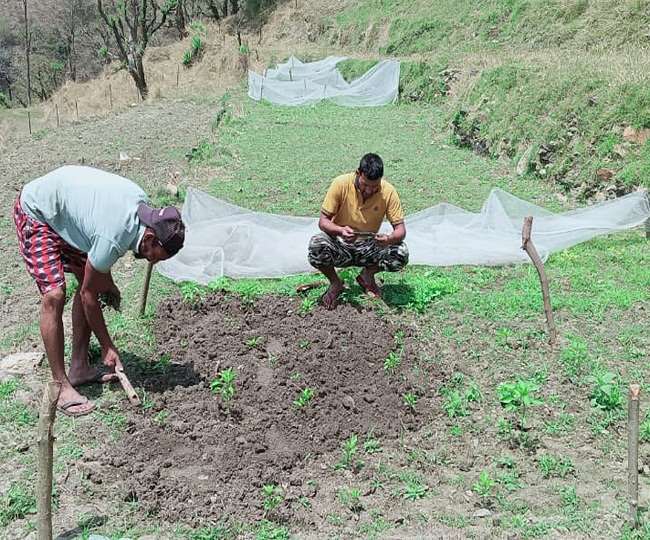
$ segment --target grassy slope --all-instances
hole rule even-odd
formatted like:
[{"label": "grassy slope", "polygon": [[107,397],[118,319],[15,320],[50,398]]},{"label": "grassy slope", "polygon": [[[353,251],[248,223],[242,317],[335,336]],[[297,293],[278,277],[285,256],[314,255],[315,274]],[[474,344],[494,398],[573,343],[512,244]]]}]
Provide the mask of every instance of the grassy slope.
[{"label": "grassy slope", "polygon": [[[458,144],[468,144],[467,139],[480,141],[481,148],[493,155],[507,156],[516,163],[528,151],[525,170],[539,179],[550,180],[580,196],[590,197],[613,183],[617,192],[628,191],[639,185],[650,187],[650,146],[625,143],[622,136],[623,127],[646,128],[650,126],[650,97],[646,48],[650,43],[646,28],[650,20],[650,2],[643,0],[616,2],[578,0],[548,1],[539,0],[475,1],[408,2],[403,0],[364,0],[338,15],[335,22],[346,36],[359,36],[365,45],[390,55],[417,55],[420,73],[406,74],[406,81],[422,87],[428,79],[431,87],[444,91],[450,80],[440,75],[443,68],[460,72],[460,81],[452,84],[454,97],[444,101],[448,121],[454,123]],[[388,39],[382,43],[367,38],[368,25],[389,25]],[[611,180],[595,178],[597,169],[609,169],[616,175]],[[416,96],[431,100],[442,92],[420,93]]]}]

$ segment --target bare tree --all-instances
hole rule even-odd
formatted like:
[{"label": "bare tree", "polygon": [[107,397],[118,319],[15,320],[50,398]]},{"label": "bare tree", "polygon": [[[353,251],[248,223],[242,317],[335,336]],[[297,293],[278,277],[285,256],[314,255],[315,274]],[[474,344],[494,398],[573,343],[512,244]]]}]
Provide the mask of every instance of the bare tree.
[{"label": "bare tree", "polygon": [[120,59],[124,62],[138,90],[141,99],[146,99],[148,91],[143,64],[143,56],[151,36],[164,24],[169,14],[176,6],[176,0],[165,0],[165,4],[161,6],[156,0],[108,0],[105,7],[103,0],[97,0],[98,11],[105,24],[110,28],[117,46]]}]

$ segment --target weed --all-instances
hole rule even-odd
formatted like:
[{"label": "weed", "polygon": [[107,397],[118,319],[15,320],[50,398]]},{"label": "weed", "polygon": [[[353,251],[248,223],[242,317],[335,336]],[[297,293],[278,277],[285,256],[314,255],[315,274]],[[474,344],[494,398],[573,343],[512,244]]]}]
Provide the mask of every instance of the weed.
[{"label": "weed", "polygon": [[493,490],[495,485],[495,481],[491,477],[488,471],[483,470],[480,474],[477,482],[472,486],[472,490],[478,495],[482,498],[486,498],[492,495]]},{"label": "weed", "polygon": [[235,385],[236,375],[234,368],[228,368],[219,372],[218,376],[210,383],[210,387],[213,393],[220,395],[224,402],[228,403],[234,396],[236,391]]},{"label": "weed", "polygon": [[545,478],[550,478],[555,477],[560,478],[564,478],[568,475],[574,473],[574,466],[570,458],[563,458],[547,454],[540,457],[538,463],[538,467],[544,479]]},{"label": "weed", "polygon": [[646,413],[645,419],[641,422],[639,429],[639,437],[641,442],[650,442],[650,414]]},{"label": "weed", "polygon": [[186,303],[195,304],[199,300],[203,298],[205,290],[201,286],[194,282],[187,281],[181,283],[180,288],[181,295],[183,299]]},{"label": "weed", "polygon": [[304,408],[312,402],[310,401],[314,398],[315,393],[314,389],[308,387],[303,389],[300,393],[298,398],[292,402],[296,408],[300,409]]},{"label": "weed", "polygon": [[311,346],[311,341],[307,339],[300,339],[298,342],[298,346],[302,349],[309,349]]},{"label": "weed", "polygon": [[282,489],[278,485],[274,484],[267,484],[262,487],[263,503],[263,508],[266,515],[271,512],[276,508],[282,503],[284,499],[284,495]]},{"label": "weed", "polygon": [[535,398],[534,393],[540,388],[535,383],[519,379],[513,383],[503,383],[498,386],[497,391],[499,399],[501,404],[507,411],[519,414],[520,422],[521,427],[525,426],[526,414],[528,409],[533,406],[543,403],[541,400]]},{"label": "weed", "polygon": [[264,339],[260,336],[256,336],[249,339],[245,341],[246,346],[252,349],[256,349],[257,348],[262,344],[263,340]]},{"label": "weed", "polygon": [[366,435],[365,439],[363,444],[364,452],[368,454],[372,454],[380,452],[382,449],[380,441],[374,437],[372,428]]},{"label": "weed", "polygon": [[403,396],[402,395],[404,404],[413,411],[415,411],[418,400],[418,398],[415,394],[411,392],[407,392]]},{"label": "weed", "polygon": [[352,434],[342,445],[342,456],[340,460],[336,465],[335,468],[339,469],[343,468],[346,469],[355,470],[362,464],[356,458],[358,451],[358,438],[356,434]]},{"label": "weed", "polygon": [[575,418],[573,414],[567,413],[560,413],[559,417],[555,420],[546,422],[545,425],[545,432],[551,435],[556,435],[562,433],[567,433],[573,429],[575,422]]},{"label": "weed", "polygon": [[267,520],[262,520],[257,525],[255,531],[255,540],[289,540],[290,536],[289,530],[285,527]]},{"label": "weed", "polygon": [[312,312],[318,303],[318,297],[311,296],[307,296],[301,301],[300,310],[301,314],[306,314]]},{"label": "weed", "polygon": [[164,426],[165,425],[170,413],[166,410],[160,410],[153,418],[153,422],[154,422],[160,426]]},{"label": "weed", "polygon": [[519,479],[519,473],[513,466],[511,469],[502,472],[498,474],[496,478],[496,482],[504,487],[507,491],[512,492],[520,489],[522,485]]},{"label": "weed", "polygon": [[463,431],[462,427],[458,425],[455,425],[450,428],[450,434],[453,436],[457,437],[462,436],[463,432]]},{"label": "weed", "polygon": [[469,414],[466,401],[462,395],[460,394],[458,390],[453,390],[446,393],[443,407],[450,418],[468,416]]},{"label": "weed", "polygon": [[363,506],[360,499],[361,495],[361,491],[357,488],[350,488],[346,489],[340,489],[338,492],[338,498],[342,505],[354,513],[358,513],[362,511],[364,507]]},{"label": "weed", "polygon": [[299,496],[298,498],[298,502],[305,510],[309,510],[311,507],[311,502],[307,497],[303,496]]},{"label": "weed", "polygon": [[589,361],[590,361],[586,343],[582,338],[571,335],[567,337],[569,341],[569,345],[563,349],[560,355],[560,361],[563,366],[566,376],[572,380],[576,380],[581,375]]},{"label": "weed", "polygon": [[389,373],[394,373],[401,363],[401,355],[391,350],[388,355],[384,362],[384,370]]},{"label": "weed", "polygon": [[27,514],[36,514],[36,499],[24,486],[18,483],[12,483],[9,487],[5,495],[0,498],[0,526],[4,527],[16,519],[23,519]]},{"label": "weed", "polygon": [[509,438],[513,430],[512,423],[507,419],[503,418],[499,418],[497,422],[497,431],[499,435],[503,438]]},{"label": "weed", "polygon": [[0,382],[0,401],[11,397],[20,386],[19,380],[15,379],[10,379]]},{"label": "weed", "polygon": [[594,385],[591,394],[591,402],[593,406],[598,407],[606,411],[611,411],[621,408],[623,404],[623,398],[619,379],[617,374],[607,371],[602,370],[587,378],[589,382]]},{"label": "weed", "polygon": [[405,483],[402,494],[403,498],[410,501],[414,501],[425,497],[429,489],[419,478],[414,477],[406,478]]}]

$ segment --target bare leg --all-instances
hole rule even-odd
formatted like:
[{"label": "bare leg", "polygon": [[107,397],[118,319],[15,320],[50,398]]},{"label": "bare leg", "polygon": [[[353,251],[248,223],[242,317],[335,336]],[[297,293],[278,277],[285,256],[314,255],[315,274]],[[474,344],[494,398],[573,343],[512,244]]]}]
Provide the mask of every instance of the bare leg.
[{"label": "bare leg", "polygon": [[44,294],[42,298],[40,328],[43,341],[54,380],[62,384],[59,399],[59,405],[72,401],[86,401],[85,403],[67,408],[68,412],[73,414],[92,410],[95,406],[74,389],[65,373],[64,356],[64,337],[62,315],[65,302],[65,288],[58,288]]},{"label": "bare leg", "polygon": [[364,268],[358,278],[361,286],[365,289],[371,294],[378,297],[381,295],[381,291],[379,287],[376,282],[375,277],[376,273],[380,271],[378,266],[369,266]]},{"label": "bare leg", "polygon": [[337,273],[334,267],[319,267],[318,269],[328,278],[330,285],[327,291],[323,297],[323,305],[328,309],[332,309],[336,307],[337,299],[344,289],[344,285]]}]

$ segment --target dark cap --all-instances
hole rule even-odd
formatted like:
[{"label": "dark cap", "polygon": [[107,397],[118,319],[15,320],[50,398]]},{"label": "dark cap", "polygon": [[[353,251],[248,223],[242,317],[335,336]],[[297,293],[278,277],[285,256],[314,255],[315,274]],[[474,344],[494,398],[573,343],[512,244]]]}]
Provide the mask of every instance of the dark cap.
[{"label": "dark cap", "polygon": [[140,203],[137,210],[137,214],[141,222],[146,226],[152,229],[163,247],[170,257],[174,256],[183,247],[185,235],[185,226],[181,218],[180,213],[176,207],[152,208],[144,203]]}]

